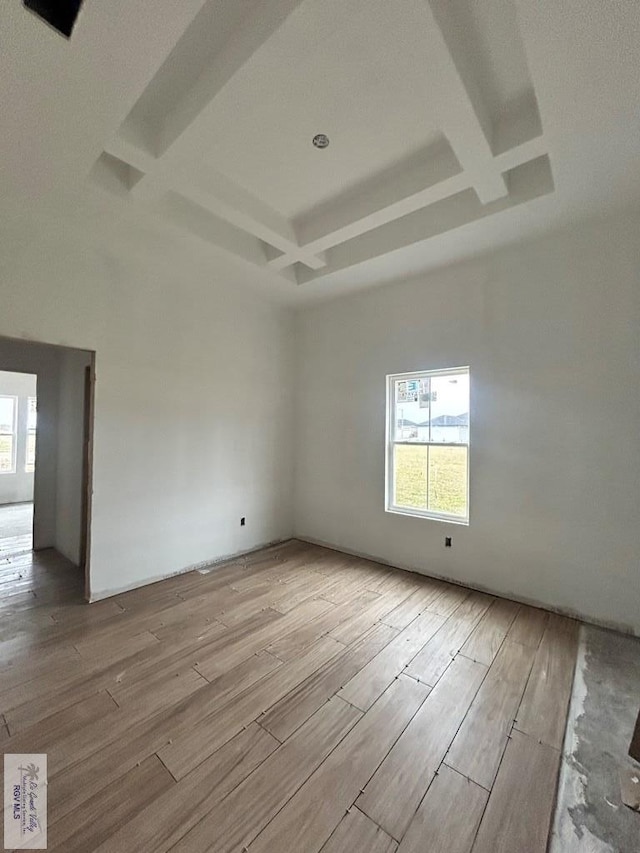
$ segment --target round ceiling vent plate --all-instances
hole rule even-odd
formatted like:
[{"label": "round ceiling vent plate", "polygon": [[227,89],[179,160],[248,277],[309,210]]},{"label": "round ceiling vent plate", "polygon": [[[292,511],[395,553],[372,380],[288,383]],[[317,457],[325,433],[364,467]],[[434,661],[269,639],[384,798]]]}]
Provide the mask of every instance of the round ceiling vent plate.
[{"label": "round ceiling vent plate", "polygon": [[320,149],[324,149],[328,147],[330,142],[329,137],[321,132],[313,137],[312,143],[315,147]]}]

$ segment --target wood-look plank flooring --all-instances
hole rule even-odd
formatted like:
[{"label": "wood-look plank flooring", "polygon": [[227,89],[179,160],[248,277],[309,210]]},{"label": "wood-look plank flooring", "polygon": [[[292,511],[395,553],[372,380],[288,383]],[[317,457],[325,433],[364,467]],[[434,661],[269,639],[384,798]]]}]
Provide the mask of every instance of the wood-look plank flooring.
[{"label": "wood-look plank flooring", "polygon": [[220,566],[207,573],[188,573],[90,605],[82,604],[82,574],[53,551],[14,555],[0,559],[0,739],[4,752],[46,752],[48,756],[49,850],[70,853],[205,853],[283,853],[439,853],[544,853],[552,816],[559,761],[576,656],[578,623],[546,612],[293,540]]},{"label": "wood-look plank flooring", "polygon": [[0,567],[8,557],[30,551],[32,547],[33,503],[25,502],[26,503],[8,504],[0,506]]}]

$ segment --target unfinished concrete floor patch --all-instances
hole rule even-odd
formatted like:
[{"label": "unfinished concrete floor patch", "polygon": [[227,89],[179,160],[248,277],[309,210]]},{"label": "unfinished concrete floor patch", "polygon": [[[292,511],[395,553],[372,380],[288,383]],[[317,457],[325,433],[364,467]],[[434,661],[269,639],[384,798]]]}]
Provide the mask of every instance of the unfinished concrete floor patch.
[{"label": "unfinished concrete floor patch", "polygon": [[640,639],[589,626],[582,626],[579,651],[567,729],[550,853],[640,853],[640,815],[623,804],[620,787],[620,770],[631,762],[627,753],[637,715],[640,698]]}]

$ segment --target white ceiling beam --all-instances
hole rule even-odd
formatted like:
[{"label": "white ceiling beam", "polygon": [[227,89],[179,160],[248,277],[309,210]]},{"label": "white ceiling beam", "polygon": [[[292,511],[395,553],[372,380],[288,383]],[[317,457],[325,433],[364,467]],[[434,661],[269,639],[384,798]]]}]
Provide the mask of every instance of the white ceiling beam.
[{"label": "white ceiling beam", "polygon": [[[443,200],[469,188],[475,189],[474,177],[467,172],[460,172],[444,178],[444,157],[436,158],[430,169],[422,169],[421,177],[434,180],[427,187],[376,209],[375,204],[403,185],[392,178],[387,182],[383,182],[375,191],[371,190],[330,211],[326,215],[311,219],[299,227],[301,251],[286,253],[269,259],[268,266],[277,270],[282,270],[299,260],[312,270],[324,269],[328,267],[327,251],[332,248],[409,214]],[[543,136],[538,136],[502,153],[495,158],[497,167],[502,174],[527,163],[546,153],[546,145]],[[314,267],[308,260],[317,257],[322,263]],[[307,252],[307,262],[302,260],[302,252]],[[331,225],[345,222],[330,230]],[[416,177],[411,175],[409,180],[414,181]]]},{"label": "white ceiling beam", "polygon": [[203,157],[210,148],[210,136],[209,111],[214,100],[220,91],[301,4],[304,0],[259,0],[246,16],[245,23],[234,32],[225,47],[187,95],[165,118],[158,140],[158,153],[162,155],[171,151],[178,156]]},{"label": "white ceiling beam", "polygon": [[[102,204],[107,204],[113,212],[112,222],[116,222],[123,217],[131,224],[132,232],[148,221],[165,233],[207,248],[215,259],[221,253],[239,265],[239,269],[260,268],[268,285],[283,294],[290,292],[291,286],[299,283],[294,269],[280,272],[271,271],[266,263],[267,258],[263,248],[256,239],[203,210],[198,210],[196,205],[171,193],[146,208],[142,219],[140,207],[121,203],[126,189],[124,185],[118,188],[118,183],[123,181],[124,175],[110,175],[101,158],[92,171],[89,188],[100,196]],[[123,163],[122,168],[125,172],[128,166]]]},{"label": "white ceiling beam", "polygon": [[[85,180],[104,149],[104,141],[115,133],[203,5],[207,0],[138,0],[111,0],[107,3],[86,2],[78,19],[71,40],[66,40],[25,9],[21,3],[3,3],[3,43],[0,58],[0,77],[6,81],[21,81],[21,99],[16,110],[16,99],[9,104],[0,92],[0,113],[13,119],[3,129],[6,151],[14,136],[20,160],[12,163],[6,155],[0,165],[0,187],[5,191],[25,177],[25,186],[37,174],[52,175],[66,189]],[[8,85],[2,88],[10,95],[16,87]],[[8,180],[5,186],[2,179],[5,168]],[[76,127],[80,115],[82,128]],[[23,50],[26,43],[33,50]]]},{"label": "white ceiling beam", "polygon": [[499,168],[502,173],[509,171],[520,165],[521,165],[547,153],[548,149],[545,140],[541,135],[522,143],[511,149],[507,150],[496,156],[496,162]]},{"label": "white ceiling beam", "polygon": [[482,205],[474,192],[468,189],[415,212],[403,221],[397,220],[377,229],[368,232],[349,242],[335,247],[329,254],[329,265],[320,273],[304,270],[300,277],[300,284],[305,284],[348,268],[427,240],[513,208],[553,192],[554,186],[548,157],[544,156],[528,162],[511,172],[508,176],[510,187],[509,195],[488,205]]},{"label": "white ceiling beam", "polygon": [[295,223],[300,242],[308,251],[323,251],[373,228],[393,220],[468,186],[468,180],[446,140],[440,139],[419,154],[378,176],[345,195],[327,204]]},{"label": "white ceiling beam", "polygon": [[210,169],[199,172],[182,164],[161,161],[141,178],[132,190],[132,195],[141,200],[153,199],[171,189],[198,203],[262,239],[285,251],[296,246],[295,235],[290,223],[250,193],[223,175]]},{"label": "white ceiling beam", "polygon": [[427,107],[436,113],[436,121],[451,147],[394,174],[385,175],[349,197],[338,199],[301,223],[291,223],[259,199],[223,175],[197,167],[208,154],[215,131],[215,97],[298,6],[302,0],[267,0],[256,4],[256,12],[233,33],[226,46],[186,96],[169,113],[151,141],[154,157],[139,140],[127,139],[127,124],[106,150],[142,173],[138,180],[132,180],[131,196],[154,203],[172,190],[262,242],[266,266],[280,274],[296,277],[296,263],[308,267],[310,277],[329,271],[326,251],[471,187],[483,205],[509,196],[503,173],[540,153],[540,141],[529,140],[495,157],[492,148],[493,128],[481,95],[468,68],[447,16],[447,0],[425,0],[424,48],[434,72],[429,82],[434,97]]},{"label": "white ceiling beam", "polygon": [[460,173],[392,204],[313,241],[304,247],[315,253],[326,250],[359,236],[380,226],[394,221],[417,210],[421,209],[453,195],[470,186],[469,176],[465,173]]},{"label": "white ceiling beam", "polygon": [[[314,253],[299,246],[291,223],[251,194],[220,173],[207,170],[197,176],[187,167],[175,164],[168,166],[164,174],[155,173],[154,181],[142,179],[132,188],[131,193],[134,198],[155,200],[170,188],[209,211],[277,249],[285,254],[315,270],[322,268],[327,262]],[[275,269],[283,268],[275,262],[270,265]]]},{"label": "white ceiling beam", "polygon": [[506,196],[508,192],[506,182],[495,164],[491,144],[491,122],[472,74],[467,68],[464,53],[457,44],[455,31],[448,18],[448,4],[452,0],[425,0],[425,51],[429,57],[432,73],[429,83],[434,93],[433,100],[439,113],[438,124],[448,139],[461,165],[472,177],[474,187],[481,202],[485,204]]},{"label": "white ceiling beam", "polygon": [[300,249],[298,250],[285,253],[269,260],[268,265],[273,269],[278,270],[282,270],[297,262],[303,263],[311,269],[317,270],[324,268],[327,264],[326,255],[322,252]]},{"label": "white ceiling beam", "polygon": [[[322,256],[299,246],[295,232],[290,222],[245,190],[223,175],[209,170],[198,173],[184,164],[156,158],[121,135],[117,135],[105,148],[107,153],[127,163],[144,174],[131,188],[130,193],[134,199],[146,202],[157,202],[168,190],[173,190],[218,216],[278,249],[282,253],[270,265],[277,271],[298,261],[315,270],[322,268],[326,263]],[[284,256],[288,259],[285,264],[280,261]]]},{"label": "white ceiling beam", "polygon": [[[476,174],[461,170],[450,148],[438,143],[408,167],[393,171],[345,199],[339,200],[320,212],[293,226],[245,190],[221,175],[196,172],[178,164],[166,162],[172,173],[163,180],[160,176],[157,159],[123,136],[117,136],[107,147],[107,151],[142,172],[155,170],[156,180],[139,182],[133,187],[133,194],[153,201],[172,188],[209,211],[223,218],[265,242],[267,267],[293,280],[295,276],[294,264],[301,263],[316,273],[322,269],[329,273],[326,251],[381,226],[468,189],[476,187]],[[543,137],[538,136],[493,157],[497,173],[504,173],[546,152]],[[508,123],[504,129],[508,138],[516,138]],[[411,188],[421,185],[425,188],[412,193]]]},{"label": "white ceiling beam", "polygon": [[287,220],[249,192],[221,174],[202,170],[196,173],[191,164],[199,163],[210,149],[213,123],[211,115],[215,98],[225,85],[251,58],[299,6],[302,0],[259,0],[252,12],[231,37],[225,47],[191,90],[166,117],[156,139],[155,148],[159,156],[150,156],[125,138],[115,139],[106,149],[111,155],[121,157],[144,174],[130,191],[135,199],[150,201],[157,200],[168,190],[173,190],[278,249],[284,257],[291,258],[285,263],[275,258],[272,265],[276,271],[298,261],[315,270],[322,268],[326,260],[299,246],[293,227]]},{"label": "white ceiling beam", "polygon": [[496,158],[528,141],[542,140],[543,131],[535,92],[532,89],[520,96],[516,103],[512,103],[501,115],[492,128],[492,149]]},{"label": "white ceiling beam", "polygon": [[266,256],[260,243],[244,231],[233,226],[226,221],[203,210],[191,202],[173,193],[168,193],[150,208],[154,213],[225,251],[257,266],[265,267]]},{"label": "white ceiling beam", "polygon": [[[298,228],[301,242],[305,249],[316,254],[322,252],[326,261],[326,252],[330,249],[381,226],[454,195],[465,189],[474,188],[473,177],[467,172],[458,172],[444,178],[444,158],[437,158],[429,170],[422,170],[421,176],[423,180],[428,176],[434,180],[425,188],[376,209],[375,203],[389,197],[394,188],[392,178],[377,189],[368,191],[364,196],[358,196],[340,208],[302,224]],[[497,167],[502,174],[547,153],[544,137],[537,137],[495,157]],[[331,224],[339,226],[331,230]]]},{"label": "white ceiling beam", "polygon": [[[417,160],[411,167],[385,177],[374,185],[363,188],[358,195],[337,202],[296,226],[303,249],[315,255],[444,199],[470,187],[474,189],[481,203],[488,204],[508,196],[508,187],[503,173],[543,153],[542,139],[531,140],[495,157],[492,148],[492,122],[464,55],[456,41],[456,35],[448,17],[448,0],[425,0],[425,48],[433,67],[432,89],[438,125],[442,130],[462,170],[452,168],[450,151],[441,151],[428,162],[421,163]],[[269,266],[281,269],[300,258],[287,254],[269,261]],[[417,192],[411,192],[411,187],[421,187]],[[514,132],[509,122],[506,129]]]}]

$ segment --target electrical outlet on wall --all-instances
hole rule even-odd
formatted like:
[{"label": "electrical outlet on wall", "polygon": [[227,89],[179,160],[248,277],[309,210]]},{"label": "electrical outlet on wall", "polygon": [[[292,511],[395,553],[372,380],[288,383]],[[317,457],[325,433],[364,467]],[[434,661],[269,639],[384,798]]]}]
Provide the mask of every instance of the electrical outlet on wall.
[{"label": "electrical outlet on wall", "polygon": [[241,517],[240,522],[240,526],[245,526],[246,522],[246,518],[245,517]]},{"label": "electrical outlet on wall", "polygon": [[452,547],[452,537],[445,537],[445,547]]}]

